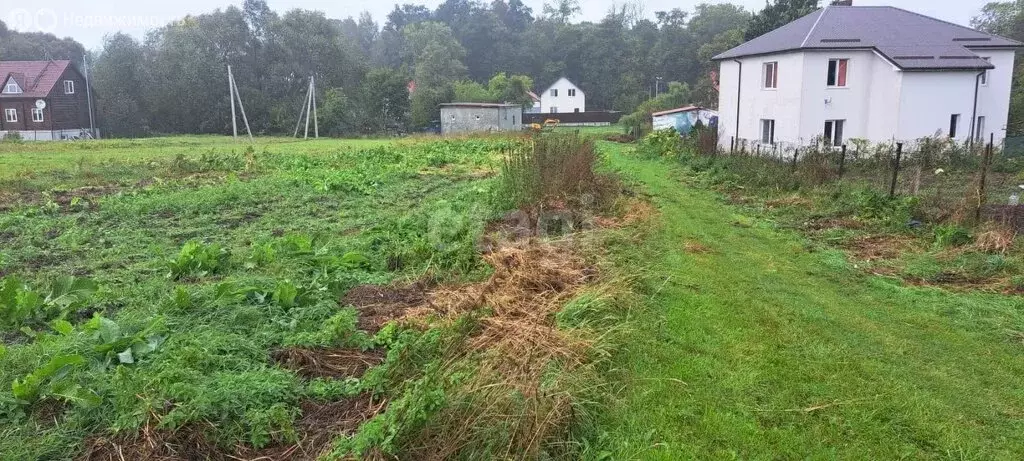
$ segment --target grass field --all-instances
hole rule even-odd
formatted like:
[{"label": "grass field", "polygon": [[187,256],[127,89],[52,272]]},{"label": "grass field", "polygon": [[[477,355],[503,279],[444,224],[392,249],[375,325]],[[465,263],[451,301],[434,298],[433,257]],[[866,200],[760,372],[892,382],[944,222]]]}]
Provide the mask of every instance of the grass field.
[{"label": "grass field", "polygon": [[[702,174],[675,161],[640,159],[629,145],[599,142],[601,173],[592,172],[593,150],[577,137],[555,137],[532,142],[504,137],[364,141],[260,139],[252,149],[226,138],[186,137],[133,141],[0,145],[0,459],[342,459],[352,456],[374,459],[1017,459],[1024,450],[1024,304],[1020,297],[980,291],[915,287],[789,226],[777,214],[727,204]],[[544,202],[531,202],[538,186],[573,191]],[[519,238],[522,218],[551,237]],[[581,131],[584,138],[602,138],[605,128]]]},{"label": "grass field", "polygon": [[723,204],[723,198],[701,188],[693,173],[669,163],[636,159],[619,145],[607,144],[612,165],[648,193],[661,212],[656,223],[635,242],[618,248],[621,265],[644,275],[650,298],[648,314],[638,316],[636,333],[617,361],[623,371],[621,400],[610,409],[600,437],[609,459],[1018,459],[1024,451],[1024,343],[1024,304],[1019,297],[990,294],[958,294],[936,289],[907,286],[895,279],[864,274],[841,251],[816,248],[801,236]]}]

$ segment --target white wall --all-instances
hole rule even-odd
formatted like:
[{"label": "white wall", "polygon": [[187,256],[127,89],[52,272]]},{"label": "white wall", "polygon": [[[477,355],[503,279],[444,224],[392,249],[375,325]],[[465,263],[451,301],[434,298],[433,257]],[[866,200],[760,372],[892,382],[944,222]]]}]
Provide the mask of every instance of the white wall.
[{"label": "white wall", "polygon": [[943,72],[918,72],[912,71],[903,73],[899,107],[899,117],[895,139],[902,141],[911,141],[924,137],[939,135],[948,135],[951,114],[961,114],[961,119],[958,130],[957,140],[967,140],[974,98],[975,79],[977,72],[973,71]]},{"label": "white wall", "polygon": [[[885,58],[871,51],[807,51],[760,57],[742,58],[742,101],[739,112],[739,134],[736,133],[737,93],[739,65],[731,60],[720,62],[719,124],[720,146],[729,147],[732,138],[760,141],[760,119],[776,119],[776,143],[805,145],[823,134],[825,120],[844,120],[844,139],[863,138],[876,142],[911,141],[938,133],[948,135],[951,114],[961,114],[956,140],[963,142],[970,136],[976,71],[901,71]],[[986,117],[984,137],[994,133],[998,144],[1005,136],[1014,58],[1013,50],[977,51],[980,56],[990,57],[996,69],[989,71],[988,84],[980,87],[977,115]],[[838,58],[849,59],[847,86],[843,88],[827,87],[828,60]],[[762,64],[778,61],[778,89],[762,89]]]},{"label": "white wall", "polygon": [[[986,51],[976,50],[977,55],[989,58],[995,69],[989,71],[987,84],[979,87],[978,110],[978,115],[986,117],[984,138],[987,140],[990,133],[994,133],[997,145],[1005,138],[1007,125],[1015,54],[1014,50],[996,50]],[[964,123],[963,132],[966,138],[970,129],[970,115],[963,116]]]},{"label": "white wall", "polygon": [[[803,53],[796,52],[764,57],[741,58],[742,66],[741,98],[742,105],[739,111],[739,134],[735,133],[736,129],[736,105],[739,64],[731,60],[720,62],[719,122],[720,146],[729,147],[733,136],[753,142],[761,140],[761,119],[775,119],[775,142],[797,142],[799,135],[801,100],[801,92],[804,77],[803,66]],[[763,65],[768,62],[778,62],[777,88],[772,89],[763,88]]]},{"label": "white wall", "polygon": [[[801,116],[798,143],[806,145],[824,134],[825,120],[843,120],[843,139],[864,138],[879,141],[892,138],[897,121],[900,81],[900,74],[895,67],[872,51],[809,51],[804,53],[804,85],[801,104]],[[828,67],[830,59],[849,59],[847,70],[847,85],[843,87],[828,87],[827,82]]]},{"label": "white wall", "polygon": [[[542,113],[551,113],[552,108],[556,108],[558,113],[586,112],[586,100],[584,92],[566,78],[561,78],[551,87],[547,89],[540,95],[541,99],[541,109]],[[569,96],[569,89],[576,90],[576,94],[573,98]],[[557,90],[558,96],[552,96],[552,90]]]}]

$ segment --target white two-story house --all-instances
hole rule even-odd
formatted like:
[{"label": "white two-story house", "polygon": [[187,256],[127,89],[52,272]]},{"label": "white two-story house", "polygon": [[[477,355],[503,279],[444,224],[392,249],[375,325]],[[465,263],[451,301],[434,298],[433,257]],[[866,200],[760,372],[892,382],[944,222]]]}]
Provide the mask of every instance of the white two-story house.
[{"label": "white two-story house", "polygon": [[897,8],[877,6],[828,6],[714,57],[720,62],[719,125],[721,147],[728,148],[735,139],[746,143],[807,145],[819,140],[838,146],[853,138],[863,138],[875,143],[898,141],[909,142],[938,134],[962,141],[994,138],[998,144],[1005,136],[1015,52],[1021,43]]},{"label": "white two-story house", "polygon": [[584,92],[572,82],[563,76],[543,92],[539,95],[541,99],[539,112],[544,113],[556,114],[561,113],[573,113],[586,112],[586,96]]}]

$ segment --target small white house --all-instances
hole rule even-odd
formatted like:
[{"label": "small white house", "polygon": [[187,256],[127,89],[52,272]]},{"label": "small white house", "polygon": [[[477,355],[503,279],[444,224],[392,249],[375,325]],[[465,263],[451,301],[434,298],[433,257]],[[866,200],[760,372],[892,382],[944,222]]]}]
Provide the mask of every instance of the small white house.
[{"label": "small white house", "polygon": [[994,134],[997,144],[1005,138],[1015,51],[1021,43],[893,7],[875,6],[828,6],[713,58],[720,63],[719,121],[720,145],[728,148],[734,137],[749,143],[807,145],[819,138],[838,146],[855,137],[873,142],[910,141],[940,133],[960,141],[987,139]]},{"label": "small white house", "polygon": [[555,114],[562,113],[573,113],[586,112],[586,97],[584,92],[572,82],[566,78],[562,77],[540,94],[541,100],[539,113],[546,113]]}]

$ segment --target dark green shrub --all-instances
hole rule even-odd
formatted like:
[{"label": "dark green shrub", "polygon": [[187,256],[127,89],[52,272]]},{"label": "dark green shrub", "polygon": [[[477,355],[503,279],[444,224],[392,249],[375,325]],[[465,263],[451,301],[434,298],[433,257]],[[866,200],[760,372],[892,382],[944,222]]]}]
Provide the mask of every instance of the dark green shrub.
[{"label": "dark green shrub", "polygon": [[965,245],[972,242],[973,238],[968,230],[958,225],[953,224],[937,225],[933,230],[934,239],[936,247],[956,247]]}]

